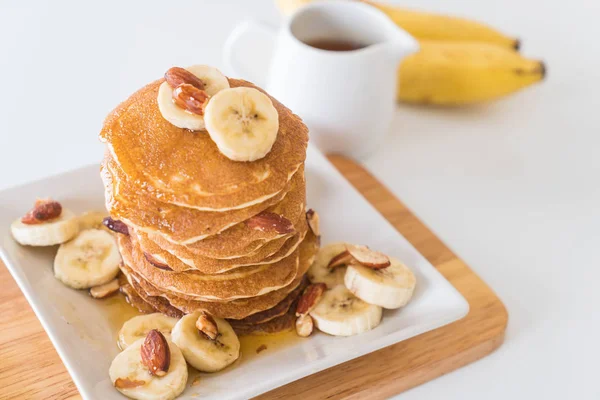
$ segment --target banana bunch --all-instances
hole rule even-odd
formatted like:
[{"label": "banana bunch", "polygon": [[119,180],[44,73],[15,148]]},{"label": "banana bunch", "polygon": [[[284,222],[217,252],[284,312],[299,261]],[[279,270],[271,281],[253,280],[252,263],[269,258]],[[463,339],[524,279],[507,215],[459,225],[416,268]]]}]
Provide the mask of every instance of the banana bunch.
[{"label": "banana bunch", "polygon": [[[465,19],[437,14],[414,11],[383,4],[369,0],[360,0],[377,8],[386,14],[400,27],[420,41],[420,51],[405,58],[399,68],[397,95],[399,101],[416,104],[459,105],[469,104],[491,100],[510,94],[544,79],[546,70],[543,62],[526,58],[519,54],[520,41],[483,24]],[[290,14],[300,6],[319,0],[274,0],[283,13]]]}]

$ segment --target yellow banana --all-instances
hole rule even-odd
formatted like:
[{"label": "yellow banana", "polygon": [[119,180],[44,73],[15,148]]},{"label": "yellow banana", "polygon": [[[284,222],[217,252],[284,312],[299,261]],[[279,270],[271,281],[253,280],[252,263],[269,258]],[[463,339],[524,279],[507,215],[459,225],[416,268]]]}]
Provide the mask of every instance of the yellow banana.
[{"label": "yellow banana", "polygon": [[[364,2],[375,6],[386,14],[399,26],[419,40],[475,41],[481,41],[518,50],[520,44],[519,40],[505,35],[486,25],[466,19],[410,10],[369,0],[361,0]],[[319,0],[275,0],[276,5],[284,14],[289,15],[302,6]]]},{"label": "yellow banana", "polygon": [[455,42],[421,41],[419,52],[405,58],[399,68],[398,91],[398,100],[411,103],[450,105],[459,105],[485,101],[503,96],[542,80],[545,74],[545,65],[542,61],[528,59],[509,49],[481,42]]},{"label": "yellow banana", "polygon": [[462,18],[447,16],[439,14],[416,11],[405,9],[368,0],[363,0],[379,9],[389,16],[397,25],[419,40],[462,41],[479,41],[494,44],[500,46],[518,50],[520,45],[519,40],[508,36],[484,24]]}]

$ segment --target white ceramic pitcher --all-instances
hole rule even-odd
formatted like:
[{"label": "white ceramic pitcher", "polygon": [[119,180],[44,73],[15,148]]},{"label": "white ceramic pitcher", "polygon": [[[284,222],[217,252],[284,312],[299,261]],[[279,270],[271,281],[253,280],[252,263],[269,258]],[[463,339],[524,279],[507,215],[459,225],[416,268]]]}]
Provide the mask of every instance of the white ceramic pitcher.
[{"label": "white ceramic pitcher", "polygon": [[[393,116],[397,86],[397,68],[402,58],[418,50],[418,44],[412,37],[398,27],[384,14],[372,6],[360,2],[340,1],[321,1],[302,7],[287,19],[279,31],[257,21],[248,21],[238,26],[231,34],[225,45],[225,61],[230,72],[266,87],[267,91],[301,117],[310,129],[310,138],[322,151],[340,153],[357,159],[362,158],[374,150],[388,131]],[[306,44],[320,40],[354,42],[365,46],[359,49],[348,51],[332,51],[319,49]],[[270,66],[263,61],[270,58]]]}]

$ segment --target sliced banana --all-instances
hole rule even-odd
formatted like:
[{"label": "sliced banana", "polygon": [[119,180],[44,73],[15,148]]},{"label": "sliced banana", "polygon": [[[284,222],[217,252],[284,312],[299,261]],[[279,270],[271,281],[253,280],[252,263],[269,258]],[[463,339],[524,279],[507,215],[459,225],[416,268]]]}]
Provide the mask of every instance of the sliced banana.
[{"label": "sliced banana", "polygon": [[375,328],[379,325],[382,317],[382,308],[376,305],[369,304],[353,295],[344,285],[338,285],[324,293],[318,304],[310,314],[313,319],[316,326],[320,331],[337,336],[349,336],[359,334]]},{"label": "sliced banana", "polygon": [[[160,85],[157,100],[159,109],[163,117],[169,122],[177,127],[196,131],[205,129],[205,117],[201,115],[193,114],[174,104],[172,98],[173,89],[166,81]],[[201,80],[205,86],[204,90],[209,96],[213,96],[222,90],[230,87],[228,79],[216,68],[205,65],[195,65],[185,68],[185,69],[193,74]]]},{"label": "sliced banana", "polygon": [[[175,398],[184,391],[188,377],[188,371],[186,362],[181,352],[176,345],[167,338],[167,342],[170,350],[170,366],[166,375],[161,377],[151,375],[148,371],[148,367],[143,364],[141,358],[141,348],[146,338],[141,338],[133,343],[126,349],[116,356],[111,365],[109,370],[109,374],[111,381],[120,392],[129,398],[143,400],[170,400]],[[116,384],[118,379],[128,382],[130,387],[118,387],[121,385]]]},{"label": "sliced banana", "polygon": [[346,251],[346,243],[335,243],[322,247],[319,251],[307,274],[309,280],[313,283],[325,283],[330,289],[338,285],[344,285],[344,276],[347,268],[344,266],[337,267],[333,269],[328,267],[329,262],[336,256],[345,251]]},{"label": "sliced banana", "polygon": [[373,269],[358,265],[352,265],[347,268],[344,279],[344,284],[354,295],[368,303],[377,305],[387,309],[395,309],[406,305],[411,298],[416,284],[416,278],[412,271],[399,260],[390,257],[391,266],[381,269]]},{"label": "sliced banana", "polygon": [[63,243],[73,238],[79,231],[78,221],[76,215],[68,209],[63,208],[60,216],[50,221],[37,224],[24,224],[20,218],[11,224],[11,231],[14,238],[17,242],[23,245],[40,246],[49,246]]},{"label": "sliced banana", "polygon": [[171,340],[171,331],[178,321],[178,319],[159,313],[153,313],[134,317],[125,322],[119,332],[118,339],[119,348],[123,350],[130,346],[134,342],[142,338],[145,338],[149,331],[153,329],[159,330],[167,339]]},{"label": "sliced banana", "polygon": [[196,312],[182,317],[172,330],[172,339],[179,347],[188,363],[200,371],[207,372],[215,372],[223,369],[237,360],[240,354],[240,343],[238,338],[230,324],[223,319],[213,318],[217,324],[218,334],[216,339],[212,340],[200,333],[196,325],[200,313]]},{"label": "sliced banana", "polygon": [[204,118],[207,130],[211,138],[216,144],[222,154],[234,161],[254,161],[262,158],[268,154],[276,139],[279,128],[279,120],[278,113],[269,97],[257,89],[246,87],[237,87],[223,90],[212,97],[206,106]]},{"label": "sliced banana", "polygon": [[110,215],[105,211],[90,211],[82,214],[78,217],[79,229],[81,231],[89,229],[100,229],[108,231],[108,230],[103,224],[103,219]]},{"label": "sliced banana", "polygon": [[54,276],[68,286],[77,289],[86,289],[109,282],[117,276],[121,259],[115,239],[111,234],[103,230],[95,229],[91,229],[83,231],[72,240],[60,246],[55,257],[54,266]]}]

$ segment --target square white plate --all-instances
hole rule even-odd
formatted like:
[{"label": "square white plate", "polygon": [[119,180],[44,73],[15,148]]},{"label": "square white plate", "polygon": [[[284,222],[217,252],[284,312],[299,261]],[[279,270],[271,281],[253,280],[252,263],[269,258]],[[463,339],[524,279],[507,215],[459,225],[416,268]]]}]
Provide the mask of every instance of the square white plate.
[{"label": "square white plate", "polygon": [[[219,374],[203,375],[199,385],[188,388],[181,398],[224,399],[247,399],[298,379],[458,320],[467,314],[469,307],[466,301],[445,278],[358,193],[318,150],[309,148],[306,170],[308,189],[308,206],[320,212],[323,244],[340,241],[364,244],[402,260],[413,269],[417,277],[417,287],[412,301],[404,309],[385,312],[383,321],[376,329],[361,335],[347,338],[333,337],[319,333],[308,339],[296,341],[292,345],[265,352]],[[59,200],[75,212],[81,212],[103,208],[103,187],[100,180],[98,164],[0,192],[0,255],[37,315],[67,368],[84,399],[99,399],[106,400],[123,398],[112,386],[108,377],[109,364],[117,353],[114,328],[108,321],[106,308],[88,296],[87,292],[68,289],[53,277],[52,263],[56,248],[32,248],[19,246],[10,235],[9,226],[12,221],[26,212],[36,198],[49,196]]]}]

